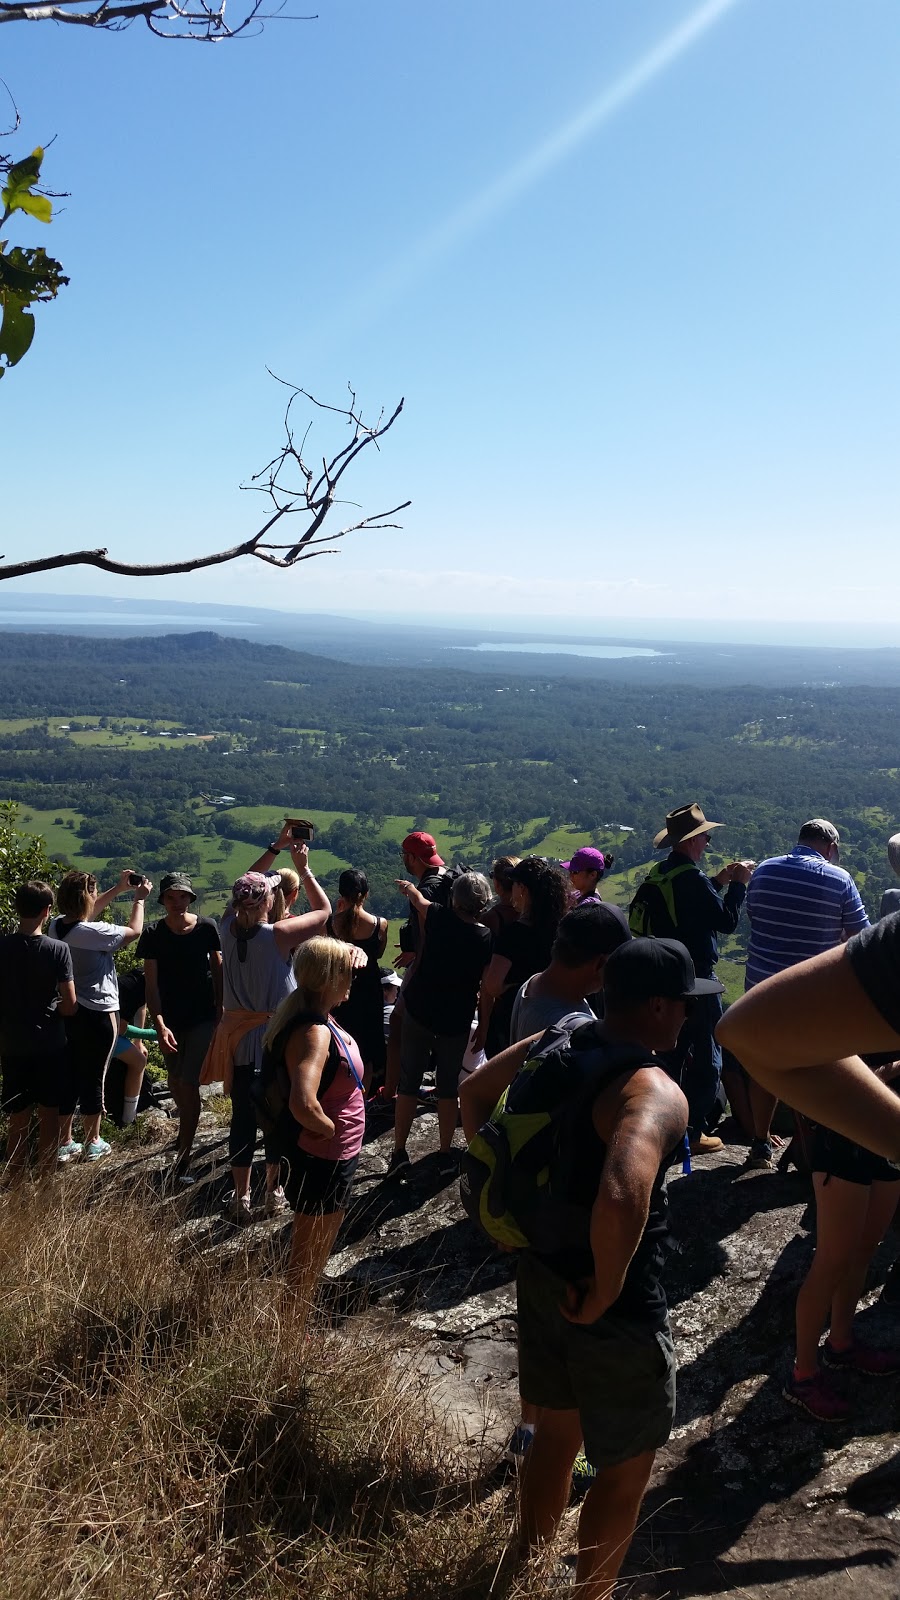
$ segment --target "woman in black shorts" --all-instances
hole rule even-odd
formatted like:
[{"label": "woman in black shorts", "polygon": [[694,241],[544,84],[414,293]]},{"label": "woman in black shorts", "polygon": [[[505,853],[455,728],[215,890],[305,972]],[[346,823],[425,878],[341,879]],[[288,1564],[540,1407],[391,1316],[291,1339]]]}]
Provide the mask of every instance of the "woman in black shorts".
[{"label": "woman in black shorts", "polygon": [[819,1365],[819,1337],[830,1317],[830,1331],[820,1356],[825,1366],[881,1377],[900,1372],[900,1355],[867,1347],[853,1340],[853,1317],[872,1253],[888,1227],[900,1196],[900,1102],[882,1080],[893,1075],[891,1066],[871,1070],[853,1051],[900,1053],[900,916],[898,912],[853,937],[847,944],[788,969],[752,988],[731,1007],[716,1029],[719,1041],[735,1053],[753,1078],[819,1123],[812,1159],[817,1203],[817,1244],[815,1260],[797,1298],[797,1363],[784,1391],[786,1397],[821,1420],[841,1420],[850,1410]]},{"label": "woman in black shorts", "polygon": [[362,1061],[354,1039],[336,1024],[330,1012],[347,999],[355,958],[352,946],[320,935],[305,942],[296,953],[293,968],[297,987],[277,1009],[264,1038],[268,1055],[284,1062],[290,1082],[289,1112],[302,1131],[285,1154],[288,1170],[284,1192],[295,1213],[287,1278],[301,1302],[308,1302],[333,1246],[342,1221],[365,1133],[365,1108],[362,1087]]}]

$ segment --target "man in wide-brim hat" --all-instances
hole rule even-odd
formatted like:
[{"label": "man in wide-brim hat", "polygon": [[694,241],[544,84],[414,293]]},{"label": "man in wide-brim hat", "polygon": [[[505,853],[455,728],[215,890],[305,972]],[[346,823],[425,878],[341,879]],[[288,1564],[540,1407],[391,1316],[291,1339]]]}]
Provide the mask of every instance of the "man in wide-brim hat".
[{"label": "man in wide-brim hat", "polygon": [[[735,932],[752,870],[752,863],[732,861],[710,879],[698,865],[714,831],[724,824],[707,819],[698,801],[671,810],[663,827],[654,839],[654,849],[670,851],[665,860],[653,866],[633,899],[629,916],[633,933],[678,939],[688,946],[698,977],[712,978],[718,957],[718,934]],[[721,1148],[721,1140],[709,1134],[718,1108],[722,1053],[713,1036],[723,1009],[719,994],[698,997],[669,1059],[669,1068],[688,1098],[690,1146],[695,1153],[709,1153]]]}]

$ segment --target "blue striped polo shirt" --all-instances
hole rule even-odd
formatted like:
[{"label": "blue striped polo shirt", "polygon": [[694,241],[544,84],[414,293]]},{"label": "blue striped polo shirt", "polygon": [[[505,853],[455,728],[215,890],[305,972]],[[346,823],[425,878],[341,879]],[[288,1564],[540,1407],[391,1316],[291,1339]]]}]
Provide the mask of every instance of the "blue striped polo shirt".
[{"label": "blue striped polo shirt", "polygon": [[845,936],[853,935],[870,925],[854,881],[845,870],[827,862],[815,848],[799,843],[789,854],[763,861],[755,870],[748,886],[747,907],[751,927],[745,984],[748,989],[765,978],[840,944]]}]

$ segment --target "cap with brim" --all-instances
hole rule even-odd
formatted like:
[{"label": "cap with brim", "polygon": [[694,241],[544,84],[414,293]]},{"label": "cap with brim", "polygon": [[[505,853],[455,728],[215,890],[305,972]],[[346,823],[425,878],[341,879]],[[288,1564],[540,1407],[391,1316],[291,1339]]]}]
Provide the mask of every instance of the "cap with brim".
[{"label": "cap with brim", "polygon": [[823,818],[816,818],[806,821],[800,831],[801,835],[806,834],[812,834],[827,839],[835,845],[840,845],[840,835],[836,826],[828,820]]},{"label": "cap with brim", "polygon": [[572,872],[577,871],[595,871],[603,874],[606,865],[605,858],[601,851],[593,847],[582,847],[575,851],[571,859],[560,863],[563,870]]},{"label": "cap with brim", "polygon": [[191,881],[187,875],[178,873],[173,873],[162,876],[158,897],[158,904],[163,905],[165,894],[171,891],[186,892],[190,894],[192,900],[196,900],[197,895],[193,888]]},{"label": "cap with brim", "polygon": [[439,867],[445,864],[442,858],[437,851],[436,842],[431,835],[420,831],[414,831],[406,836],[402,842],[401,848],[404,854],[414,857],[422,861],[425,866],[434,866]]},{"label": "cap with brim", "polygon": [[402,979],[395,973],[387,973],[382,976],[381,981],[382,987],[393,987],[400,988],[402,985]]},{"label": "cap with brim", "polygon": [[665,827],[655,837],[653,843],[654,849],[673,846],[725,825],[707,820],[698,802],[678,808],[667,815]]},{"label": "cap with brim", "polygon": [[622,1006],[639,1005],[654,998],[685,1000],[704,995],[722,994],[725,986],[716,978],[697,978],[689,950],[678,940],[640,937],[633,939],[619,946],[609,957],[604,970],[604,990],[610,1004]]}]

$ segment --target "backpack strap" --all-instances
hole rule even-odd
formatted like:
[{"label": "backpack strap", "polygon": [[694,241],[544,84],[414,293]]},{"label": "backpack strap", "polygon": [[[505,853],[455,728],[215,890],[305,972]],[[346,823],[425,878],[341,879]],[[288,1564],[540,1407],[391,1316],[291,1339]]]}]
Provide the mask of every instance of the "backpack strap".
[{"label": "backpack strap", "polygon": [[[364,1093],[362,1081],[355,1067],[344,1040],[337,1027],[329,1017],[325,1021],[339,1052],[348,1068],[360,1092]],[[335,1074],[332,1074],[332,1081]]]}]

